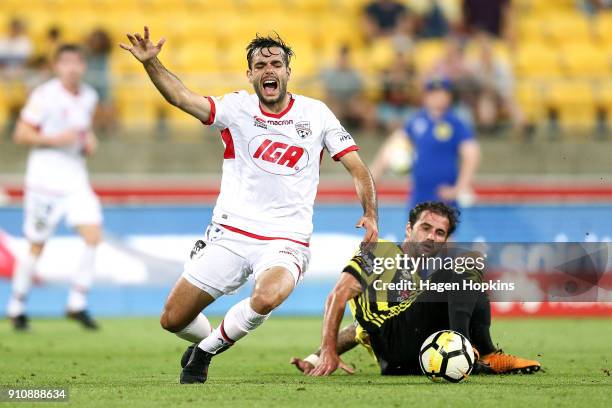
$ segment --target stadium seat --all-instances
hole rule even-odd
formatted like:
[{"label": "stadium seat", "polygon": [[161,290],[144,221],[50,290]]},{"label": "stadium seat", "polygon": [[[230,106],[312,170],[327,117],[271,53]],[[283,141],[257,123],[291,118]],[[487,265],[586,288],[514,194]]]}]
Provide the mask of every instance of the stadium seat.
[{"label": "stadium seat", "polygon": [[516,29],[519,41],[523,44],[531,42],[541,42],[545,41],[544,37],[544,33],[543,26],[541,18],[529,16],[530,17],[522,17],[518,19],[517,18]]},{"label": "stadium seat", "polygon": [[417,43],[414,52],[414,59],[416,66],[418,72],[422,74],[431,67],[434,62],[444,54],[445,45],[443,41],[437,40],[428,40]]},{"label": "stadium seat", "polygon": [[593,37],[593,31],[590,21],[583,15],[576,11],[572,13],[562,13],[550,14],[546,16],[546,24],[542,24],[545,31],[545,35],[557,44],[561,45],[568,42],[577,42],[588,43]]},{"label": "stadium seat", "polygon": [[560,61],[557,50],[540,43],[532,43],[520,47],[517,52],[514,59],[516,73],[521,76],[535,78],[548,78],[561,76]]},{"label": "stadium seat", "polygon": [[149,88],[153,85],[143,83],[138,86],[116,86],[114,92],[114,99],[121,122],[121,124],[129,128],[147,128],[151,129],[157,120],[159,115],[159,111],[158,107],[161,102],[156,101],[162,98],[154,94],[154,90]]},{"label": "stadium seat", "polygon": [[533,123],[538,123],[546,118],[546,113],[543,102],[543,96],[542,83],[538,81],[523,80],[517,82],[515,89],[515,97],[519,105],[529,121]]},{"label": "stadium seat", "polygon": [[597,108],[592,85],[588,82],[582,81],[560,81],[551,83],[548,88],[547,97],[547,106],[557,112],[559,123],[564,130],[585,130],[593,127],[595,121]]},{"label": "stadium seat", "polygon": [[610,77],[612,73],[609,56],[605,51],[588,43],[586,44],[571,44],[563,48],[562,59],[566,74],[572,77],[601,78]]},{"label": "stadium seat", "polygon": [[595,21],[595,30],[598,37],[600,41],[607,43],[612,43],[612,11],[605,12],[601,12],[596,16]]}]

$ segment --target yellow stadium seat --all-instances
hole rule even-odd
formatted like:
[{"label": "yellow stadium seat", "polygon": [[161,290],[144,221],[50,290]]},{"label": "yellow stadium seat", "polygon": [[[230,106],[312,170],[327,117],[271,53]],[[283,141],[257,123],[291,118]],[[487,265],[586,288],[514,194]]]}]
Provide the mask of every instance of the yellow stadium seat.
[{"label": "yellow stadium seat", "polygon": [[372,66],[374,69],[379,71],[387,69],[391,66],[395,59],[396,55],[393,44],[390,39],[378,39],[371,45],[368,53],[369,57],[367,64]]},{"label": "yellow stadium seat", "polygon": [[595,28],[598,38],[602,41],[606,43],[612,43],[612,11],[608,11],[606,12],[600,12],[595,19]]},{"label": "yellow stadium seat", "polygon": [[573,129],[585,129],[592,128],[595,122],[597,106],[592,86],[589,82],[581,81],[561,81],[551,83],[548,88],[547,99],[547,106],[557,112],[559,122],[562,128],[570,130]]},{"label": "yellow stadium seat", "polygon": [[515,90],[515,97],[522,110],[530,122],[538,122],[542,120],[546,117],[546,112],[544,108],[542,87],[541,86],[541,82],[537,81],[526,81],[525,80],[517,82]]},{"label": "yellow stadium seat", "polygon": [[612,76],[612,71],[610,67],[610,62],[609,55],[603,50],[589,44],[572,44],[563,48],[562,57],[563,64],[566,72],[569,76],[577,77],[596,78],[604,78]]},{"label": "yellow stadium seat", "polygon": [[436,61],[444,55],[445,51],[445,45],[443,41],[437,40],[429,40],[425,41],[422,41],[417,44],[414,51],[414,61],[418,72],[422,74],[426,72]]},{"label": "yellow stadium seat", "polygon": [[177,49],[172,58],[172,63],[179,72],[194,73],[214,72],[219,71],[219,54],[215,42],[200,42],[186,45]]},{"label": "yellow stadium seat", "polygon": [[557,50],[551,48],[543,44],[534,43],[521,46],[518,50],[514,59],[516,73],[520,76],[529,77],[536,77],[547,78],[561,76],[560,62]]},{"label": "yellow stadium seat", "polygon": [[150,128],[154,125],[158,118],[160,109],[160,100],[164,102],[162,96],[154,94],[154,90],[150,89],[154,85],[150,84],[142,86],[136,86],[116,87],[114,91],[114,98],[121,124],[127,127],[146,127]]},{"label": "yellow stadium seat", "polygon": [[598,107],[605,110],[608,115],[608,121],[612,123],[612,83],[609,81],[604,81],[603,83],[599,84],[597,88],[596,99]]},{"label": "yellow stadium seat", "polygon": [[553,41],[560,45],[569,42],[581,42],[585,43],[589,41],[593,38],[593,31],[591,23],[585,16],[576,11],[572,13],[554,14],[550,14],[546,16],[546,23],[542,24],[545,30],[546,35]]},{"label": "yellow stadium seat", "polygon": [[520,18],[517,18],[516,29],[519,41],[524,44],[530,42],[540,42],[544,41],[544,33],[542,19],[538,17],[526,16],[525,17],[521,16]]}]

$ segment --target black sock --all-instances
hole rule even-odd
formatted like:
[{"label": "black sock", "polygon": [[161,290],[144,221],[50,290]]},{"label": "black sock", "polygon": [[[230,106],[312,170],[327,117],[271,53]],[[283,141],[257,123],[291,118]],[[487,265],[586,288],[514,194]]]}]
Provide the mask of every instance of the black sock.
[{"label": "black sock", "polygon": [[491,312],[489,299],[487,293],[483,293],[479,295],[473,310],[470,326],[470,335],[473,346],[478,350],[481,356],[494,352],[497,349],[493,343],[490,333],[491,319]]}]

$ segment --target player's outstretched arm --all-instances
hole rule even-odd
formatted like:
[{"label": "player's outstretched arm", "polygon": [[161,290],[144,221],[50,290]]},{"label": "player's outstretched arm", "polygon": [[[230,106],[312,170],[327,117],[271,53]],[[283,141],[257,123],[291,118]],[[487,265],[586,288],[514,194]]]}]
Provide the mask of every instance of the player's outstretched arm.
[{"label": "player's outstretched arm", "polygon": [[160,52],[165,41],[162,37],[156,45],[151,41],[148,27],[145,25],[143,37],[138,33],[126,35],[131,45],[120,44],[120,47],[131,52],[134,57],[142,63],[152,82],[167,101],[171,104],[199,119],[203,121],[208,121],[210,116],[211,108],[210,102],[205,98],[191,91],[173,74],[164,67],[157,57]]},{"label": "player's outstretched arm", "polygon": [[378,214],[376,188],[372,177],[368,168],[363,162],[357,152],[353,151],[346,154],[339,159],[352,176],[355,184],[357,193],[362,205],[364,213],[355,227],[367,229],[364,236],[364,242],[368,243],[377,242],[378,238]]},{"label": "player's outstretched arm", "polygon": [[80,133],[74,130],[70,130],[51,136],[44,135],[38,128],[20,119],[17,123],[13,136],[14,143],[32,146],[42,146],[57,147],[71,144],[80,139]]},{"label": "player's outstretched arm", "polygon": [[[340,356],[358,345],[356,338],[356,321],[339,330],[336,348],[336,353]],[[321,350],[320,348],[310,355],[303,359],[292,357],[289,363],[296,366],[297,369],[307,375],[317,366],[321,354]]]},{"label": "player's outstretched arm", "polygon": [[307,375],[316,376],[326,376],[331,374],[339,367],[351,375],[355,371],[341,360],[337,352],[338,332],[347,302],[351,299],[359,295],[362,291],[361,286],[357,279],[348,273],[342,273],[340,278],[332,291],[328,297],[326,303],[323,324],[320,359],[318,365]]}]

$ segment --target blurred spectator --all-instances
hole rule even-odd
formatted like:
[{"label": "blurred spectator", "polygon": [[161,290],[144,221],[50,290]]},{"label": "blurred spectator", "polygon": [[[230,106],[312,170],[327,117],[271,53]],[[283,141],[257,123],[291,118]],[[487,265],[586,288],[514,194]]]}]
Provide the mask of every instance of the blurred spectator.
[{"label": "blurred spectator", "polygon": [[468,107],[472,107],[476,105],[477,95],[477,86],[465,57],[465,48],[460,39],[454,36],[447,37],[444,53],[439,59],[435,60],[430,69],[426,71],[425,78],[441,77],[449,79],[453,84],[456,100],[455,99],[457,113],[465,120],[472,123],[473,121],[471,112]]},{"label": "blurred spectator", "polygon": [[417,36],[420,38],[440,38],[445,37],[449,32],[449,23],[439,0],[426,1],[424,9],[423,7],[417,15]]},{"label": "blurred spectator", "polygon": [[46,45],[44,51],[48,61],[52,61],[58,48],[62,43],[62,34],[60,28],[56,26],[52,26],[47,30],[46,37]]},{"label": "blurred spectator", "polygon": [[361,126],[367,129],[372,129],[376,127],[375,107],[368,101],[364,95],[364,85],[362,77],[356,69],[351,65],[350,56],[350,47],[344,46],[339,49],[338,60],[335,67],[325,70],[322,74],[326,96],[326,101],[331,109],[340,120],[350,126]]},{"label": "blurred spectator", "polygon": [[463,0],[463,18],[465,27],[469,33],[475,33],[483,31],[493,36],[506,40],[509,44],[513,44],[512,0]]},{"label": "blurred spectator", "polygon": [[586,14],[590,16],[596,15],[599,11],[612,8],[612,0],[577,0],[577,4],[580,10],[581,10]]},{"label": "blurred spectator", "polygon": [[411,145],[414,152],[412,167],[412,191],[408,208],[413,208],[415,204],[424,201],[439,200],[455,206],[459,204],[468,205],[473,199],[472,184],[480,159],[480,149],[471,127],[456,115],[452,107],[452,85],[446,78],[436,78],[426,82],[423,100],[423,108],[417,112],[401,127],[390,136],[379,151],[374,162],[370,168],[375,182],[379,180],[386,170],[393,166],[394,156],[402,149],[407,150],[406,144]]},{"label": "blurred spectator", "polygon": [[378,114],[379,122],[389,131],[401,125],[413,111],[418,102],[419,95],[418,82],[414,65],[412,59],[408,59],[405,55],[398,53],[393,65],[387,70],[382,73],[382,100],[378,107]]},{"label": "blurred spectator", "polygon": [[369,3],[365,8],[365,30],[368,40],[372,40],[381,37],[387,37],[395,35],[405,30],[409,29],[407,26],[410,20],[409,12],[405,5],[400,2],[392,0],[380,0]]},{"label": "blurred spectator", "polygon": [[32,53],[32,44],[26,33],[26,28],[24,24],[21,20],[15,18],[9,22],[9,31],[7,36],[3,38],[0,38],[0,65],[6,69],[19,69],[24,67]]},{"label": "blurred spectator", "polygon": [[111,130],[114,125],[114,108],[111,101],[110,94],[110,83],[109,60],[111,48],[111,39],[107,32],[102,29],[95,29],[86,39],[86,47],[87,69],[85,76],[85,81],[95,89],[99,96],[99,101],[94,120],[95,127],[103,132]]},{"label": "blurred spectator", "polygon": [[519,108],[513,99],[514,78],[511,68],[508,63],[496,57],[491,43],[487,37],[483,36],[478,42],[480,48],[478,58],[471,66],[472,75],[477,84],[478,94],[475,106],[476,120],[479,126],[486,130],[493,130],[499,122],[502,116],[510,117],[515,129],[520,129],[523,124],[523,116]]}]

